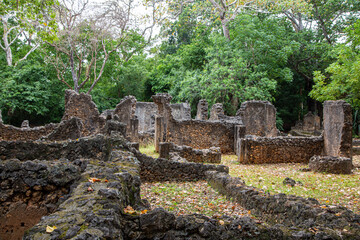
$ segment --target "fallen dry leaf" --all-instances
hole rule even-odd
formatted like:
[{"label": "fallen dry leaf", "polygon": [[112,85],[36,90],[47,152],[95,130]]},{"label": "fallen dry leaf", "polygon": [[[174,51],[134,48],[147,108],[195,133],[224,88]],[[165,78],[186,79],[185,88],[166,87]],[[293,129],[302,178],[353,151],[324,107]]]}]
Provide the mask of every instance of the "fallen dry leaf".
[{"label": "fallen dry leaf", "polygon": [[125,209],[124,207],[124,213],[130,214],[134,215],[132,214],[136,214],[136,212],[132,207],[128,205]]},{"label": "fallen dry leaf", "polygon": [[56,226],[50,227],[52,226],[47,226],[46,228],[46,232],[49,233],[53,232],[56,228],[57,230],[57,227]]},{"label": "fallen dry leaf", "polygon": [[89,178],[89,180],[88,181],[92,183],[97,182],[101,182],[101,179],[95,178]]}]

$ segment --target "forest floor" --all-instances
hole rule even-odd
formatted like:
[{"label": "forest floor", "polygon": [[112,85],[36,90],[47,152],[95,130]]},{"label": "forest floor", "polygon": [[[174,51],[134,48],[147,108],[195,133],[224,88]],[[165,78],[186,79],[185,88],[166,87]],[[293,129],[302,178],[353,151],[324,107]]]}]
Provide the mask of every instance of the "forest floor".
[{"label": "forest floor", "polygon": [[[300,169],[307,168],[308,164],[274,164],[246,165],[238,163],[236,155],[222,155],[222,163],[230,168],[230,175],[234,177],[239,177],[244,180],[246,184],[261,189],[272,194],[282,193],[299,196],[306,198],[310,197],[318,200],[321,204],[332,205],[342,205],[352,210],[356,213],[360,214],[360,156],[358,155],[353,157],[353,164],[358,167],[349,175],[340,175],[299,171]],[[178,214],[199,213],[216,217],[219,213],[229,215],[251,215],[251,212],[244,209],[238,204],[230,200],[219,194],[208,185],[206,181],[179,183],[174,182],[156,183],[143,183],[141,187],[141,196],[149,201],[153,208],[160,207]],[[141,152],[154,157],[158,157],[153,145],[139,148]],[[283,180],[288,177],[301,182],[293,187],[283,184]]]}]

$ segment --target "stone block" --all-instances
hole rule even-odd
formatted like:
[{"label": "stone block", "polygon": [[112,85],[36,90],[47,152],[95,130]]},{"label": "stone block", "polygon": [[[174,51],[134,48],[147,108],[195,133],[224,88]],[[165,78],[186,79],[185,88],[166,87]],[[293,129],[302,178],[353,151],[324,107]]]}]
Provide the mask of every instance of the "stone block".
[{"label": "stone block", "polygon": [[324,104],[323,116],[324,136],[324,147],[325,155],[339,157],[343,157],[352,158],[352,110],[350,105],[344,101],[326,101]]},{"label": "stone block", "polygon": [[208,118],[208,104],[206,100],[207,99],[201,99],[198,103],[197,107],[197,111],[196,120],[207,120]]},{"label": "stone block", "polygon": [[315,172],[322,172],[338,174],[351,174],[351,171],[353,167],[351,158],[338,157],[328,156],[314,156],[310,158],[309,166],[310,170],[314,171]]}]

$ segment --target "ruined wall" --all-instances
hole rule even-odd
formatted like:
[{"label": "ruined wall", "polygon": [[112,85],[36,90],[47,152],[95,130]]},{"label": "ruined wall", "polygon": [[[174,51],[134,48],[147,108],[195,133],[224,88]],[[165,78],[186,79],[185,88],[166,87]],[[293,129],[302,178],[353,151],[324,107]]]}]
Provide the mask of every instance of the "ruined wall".
[{"label": "ruined wall", "polygon": [[136,105],[136,109],[135,114],[137,117],[139,121],[139,131],[142,132],[146,132],[150,131],[151,132],[155,131],[155,126],[154,128],[155,122],[155,117],[158,112],[156,104],[151,102],[137,102]]},{"label": "ruined wall", "polygon": [[350,105],[344,101],[325,101],[324,104],[323,114],[324,140],[324,147],[325,155],[338,157],[343,157],[352,158],[352,110]]},{"label": "ruined wall", "polygon": [[0,160],[12,159],[27,160],[42,159],[51,160],[63,158],[74,160],[81,158],[91,158],[106,159],[109,154],[111,147],[124,144],[124,140],[114,141],[103,135],[99,135],[81,138],[76,140],[61,141],[53,142],[46,142],[38,141],[34,142],[18,141],[0,141]]},{"label": "ruined wall", "polygon": [[276,119],[276,110],[274,106],[270,102],[264,101],[248,101],[241,104],[241,106],[236,115],[241,117],[243,123],[246,127],[246,135],[253,135],[267,137],[272,137],[277,136]]},{"label": "ruined wall", "polygon": [[191,181],[206,180],[206,172],[211,170],[223,172],[228,173],[230,169],[226,166],[222,165],[216,165],[196,163],[188,162],[190,163],[183,163],[160,158],[155,159],[139,152],[134,153],[141,163],[141,169],[140,174],[143,181],[153,182],[162,181]]},{"label": "ruined wall", "polygon": [[[158,113],[158,109],[157,105],[153,102],[137,102],[136,105],[136,109],[135,114],[137,117],[139,121],[139,131],[142,132],[154,132],[155,130],[155,118]],[[180,103],[176,104],[170,104],[170,108],[172,109],[172,114],[174,118],[174,119],[181,120],[187,120],[191,119],[191,109],[188,103]]]},{"label": "ruined wall", "polygon": [[229,153],[234,152],[234,124],[224,122],[216,121],[213,122],[196,120],[180,121],[173,120],[169,125],[169,127],[167,130],[167,134],[166,141],[174,143],[178,145],[186,145],[198,149],[206,149],[212,147],[220,147],[222,153]]},{"label": "ruined wall", "polygon": [[105,119],[101,118],[98,110],[96,104],[92,100],[91,95],[83,93],[79,94],[72,90],[65,90],[65,111],[63,116],[62,121],[68,120],[73,117],[77,117],[81,120],[83,124],[82,131],[82,136],[87,136],[99,133],[105,124]]},{"label": "ruined wall", "polygon": [[206,99],[202,99],[198,102],[197,109],[197,114],[195,119],[198,120],[207,120],[208,118],[208,101],[207,103]]},{"label": "ruined wall", "polygon": [[210,116],[209,120],[213,121],[216,120],[220,120],[222,116],[224,116],[223,104],[219,103],[215,103],[212,107],[210,111]]},{"label": "ruined wall", "polygon": [[208,149],[193,149],[192,147],[186,146],[179,146],[172,143],[171,143],[165,142],[167,143],[160,143],[159,148],[159,152],[160,156],[158,157],[171,160],[171,153],[175,153],[175,156],[180,156],[178,157],[183,158],[190,162],[207,163],[220,163],[221,161],[221,153],[220,148],[216,147],[212,147]]},{"label": "ruined wall", "polygon": [[189,103],[179,103],[175,104],[170,104],[170,107],[172,111],[173,118],[177,120],[190,120],[191,118],[191,109]]},{"label": "ruined wall", "polygon": [[23,140],[23,141],[30,140],[36,140],[51,133],[54,129],[55,130],[58,125],[59,124],[48,124],[44,126],[31,128],[20,128],[10,125],[6,125],[0,122],[0,140],[10,141]]},{"label": "ruined wall", "polygon": [[[219,172],[207,172],[207,179],[209,184],[220,193],[228,197],[233,199],[251,212],[265,221],[269,224],[280,224],[293,230],[292,234],[290,230],[280,238],[274,238],[277,239],[360,239],[360,215],[354,214],[352,211],[341,206],[321,206],[317,200],[312,198],[304,198],[291,195],[287,195],[282,193],[274,195],[267,193],[263,190],[248,186],[239,178],[232,177],[228,174]],[[352,230],[343,231],[344,227]],[[310,230],[315,229],[315,231]]]},{"label": "ruined wall", "polygon": [[80,177],[80,167],[65,160],[55,161],[30,161],[22,162],[16,159],[14,160],[0,161],[0,178],[1,182],[0,187],[0,239],[21,239],[24,231],[39,222],[42,216],[47,215],[52,212],[57,208],[59,200],[69,193],[71,184]]},{"label": "ruined wall", "polygon": [[239,151],[238,158],[240,163],[247,164],[279,163],[308,163],[311,157],[315,155],[322,155],[324,145],[322,137],[312,137],[308,138],[300,137],[275,137],[271,138],[261,137],[247,137],[239,140]]}]

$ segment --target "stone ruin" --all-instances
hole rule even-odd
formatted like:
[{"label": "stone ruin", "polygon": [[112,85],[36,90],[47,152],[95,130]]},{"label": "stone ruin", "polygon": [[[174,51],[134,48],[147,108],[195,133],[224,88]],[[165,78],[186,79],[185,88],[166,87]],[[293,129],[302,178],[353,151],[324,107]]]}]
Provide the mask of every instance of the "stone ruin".
[{"label": "stone ruin", "polygon": [[167,159],[174,161],[187,161],[191,162],[210,163],[221,163],[221,153],[220,148],[216,147],[211,147],[208,149],[194,149],[188,146],[179,146],[172,143],[163,142],[159,144],[159,157]]},{"label": "stone ruin", "polygon": [[[241,179],[230,176],[228,167],[221,165],[203,164],[204,156],[218,160],[220,151],[234,151],[234,144],[238,143],[240,151],[248,159],[251,154],[269,151],[280,156],[293,141],[293,150],[302,151],[309,155],[305,149],[313,145],[313,152],[322,150],[326,154],[332,154],[350,159],[349,130],[350,121],[348,107],[344,102],[333,102],[325,103],[324,114],[337,114],[337,118],[324,122],[324,136],[310,138],[268,137],[275,132],[270,121],[274,121],[273,116],[261,116],[263,121],[258,121],[260,132],[255,129],[260,136],[245,135],[255,130],[249,125],[251,117],[247,111],[262,111],[267,114],[276,114],[269,105],[259,107],[259,102],[245,103],[241,113],[235,117],[209,121],[188,119],[180,120],[175,119],[169,104],[171,96],[164,94],[154,96],[154,101],[159,107],[158,114],[155,118],[155,130],[159,143],[160,152],[165,158],[153,158],[140,153],[137,149],[138,145],[130,142],[128,121],[120,122],[120,118],[125,119],[134,119],[134,100],[130,97],[123,100],[121,114],[129,114],[128,118],[108,111],[100,116],[95,105],[87,95],[67,91],[67,99],[79,99],[78,104],[67,104],[64,116],[62,123],[34,128],[18,128],[0,123],[1,134],[0,151],[0,239],[85,239],[360,239],[360,216],[341,206],[322,207],[317,200],[282,194],[273,195],[251,186],[247,186]],[[140,211],[149,208],[149,202],[140,197],[141,181],[196,181],[205,179],[213,188],[237,202],[261,219],[261,221],[242,216],[213,218],[198,214],[182,215],[176,216],[160,207],[141,215]],[[166,157],[175,152],[178,156],[197,161],[169,161]],[[133,214],[129,214],[124,210],[129,205],[137,211]],[[207,149],[215,146],[219,147],[212,153],[196,149]],[[191,143],[187,146],[178,146],[177,143]],[[91,115],[87,116],[81,107],[88,110]],[[52,231],[46,231],[48,226],[57,228]],[[208,147],[194,149],[191,145]],[[208,136],[213,142],[202,140]],[[329,135],[333,139],[324,141]],[[250,144],[247,140],[252,140],[254,144]],[[304,157],[300,153],[298,158]]]},{"label": "stone ruin", "polygon": [[295,126],[291,128],[290,134],[294,136],[298,136],[321,135],[323,129],[322,129],[320,117],[316,115],[311,112],[309,112],[303,117],[303,121],[298,121]]}]

